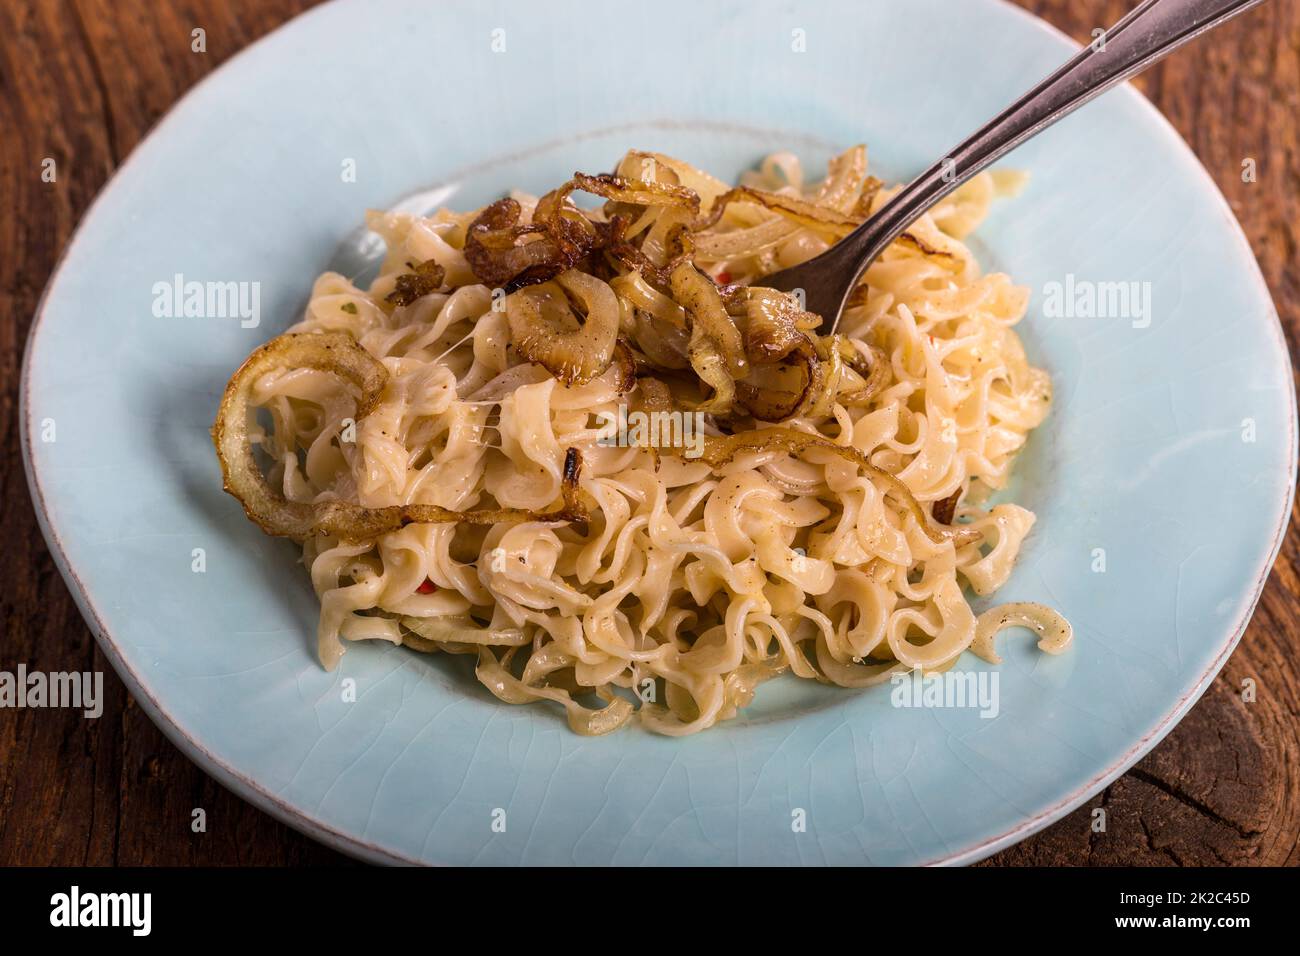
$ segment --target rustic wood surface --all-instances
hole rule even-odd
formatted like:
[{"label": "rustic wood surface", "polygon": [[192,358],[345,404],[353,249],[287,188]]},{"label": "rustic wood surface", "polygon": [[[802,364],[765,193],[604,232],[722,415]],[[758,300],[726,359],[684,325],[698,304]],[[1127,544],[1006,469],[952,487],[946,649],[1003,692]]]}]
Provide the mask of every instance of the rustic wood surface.
[{"label": "rustic wood surface", "polygon": [[[348,862],[225,791],[166,740],[132,700],[99,651],[47,553],[33,514],[18,450],[17,393],[22,348],[41,290],[79,218],[115,168],[179,96],[232,54],[311,4],[306,0],[49,0],[0,3],[0,457],[0,582],[0,669],[105,671],[105,714],[91,722],[68,710],[0,710],[0,864],[311,864]],[[989,861],[986,865],[1297,864],[1300,855],[1300,536],[1294,523],[1246,637],[1210,689],[1177,729],[1135,768],[1070,817]],[[1300,3],[1271,0],[1137,80],[1200,157],[1239,216],[1274,295],[1294,357],[1300,324]],[[1019,0],[1081,42],[1123,14],[1132,0]],[[194,806],[207,810],[208,832],[193,835],[189,823]],[[42,183],[39,170],[45,156],[58,162],[58,184]],[[206,30],[207,52],[191,52],[191,29]],[[1259,180],[1242,182],[1242,162],[1254,157]],[[1106,832],[1092,832],[1093,810],[1106,809]],[[1243,702],[1241,688],[1248,678],[1259,688],[1255,702]]]}]

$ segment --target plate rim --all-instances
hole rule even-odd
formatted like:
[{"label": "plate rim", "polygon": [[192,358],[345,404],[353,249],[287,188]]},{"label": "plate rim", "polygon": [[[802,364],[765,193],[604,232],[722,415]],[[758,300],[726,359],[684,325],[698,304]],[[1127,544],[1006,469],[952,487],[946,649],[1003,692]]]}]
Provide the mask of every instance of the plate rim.
[{"label": "plate rim", "polygon": [[[69,256],[127,168],[159,136],[193,106],[201,89],[242,61],[249,52],[297,24],[337,5],[328,1],[299,13],[240,49],[184,92],[123,158],[83,212],[52,269],[34,311],[25,340],[20,374],[18,414],[23,467],[39,528],[67,588],[107,660],[155,726],[194,763],[237,796],[294,829],[331,848],[367,862],[402,865],[438,865],[433,861],[414,858],[337,828],[278,795],[224,761],[172,718],[147,689],[97,612],[88,591],[70,561],[52,521],[34,461],[30,396],[34,346],[51,296]],[[921,866],[956,866],[977,862],[1030,836],[1069,814],[1128,770],[1167,736],[1205,692],[1240,642],[1249,625],[1286,536],[1296,492],[1298,431],[1294,358],[1290,356],[1275,301],[1245,232],[1222,192],[1198,156],[1165,115],[1129,81],[1112,92],[1136,100],[1152,128],[1190,158],[1192,167],[1254,269],[1244,275],[1265,293],[1271,328],[1280,350],[1290,358],[1294,374],[1287,377],[1290,395],[1288,406],[1289,467],[1280,519],[1262,565],[1255,570],[1254,593],[1238,622],[1229,630],[1216,656],[1190,689],[1174,702],[1158,723],[1114,762],[1059,801],[998,834],[952,852],[917,863]],[[985,0],[1013,12],[1051,38],[1077,46],[1075,40],[1044,19],[1008,0]]]}]

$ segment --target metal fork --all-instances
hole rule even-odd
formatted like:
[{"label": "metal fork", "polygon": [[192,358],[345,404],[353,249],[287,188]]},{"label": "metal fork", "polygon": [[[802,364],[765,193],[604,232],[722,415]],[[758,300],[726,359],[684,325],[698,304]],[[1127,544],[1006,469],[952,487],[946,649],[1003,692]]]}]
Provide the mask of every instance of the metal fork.
[{"label": "metal fork", "polygon": [[821,316],[824,331],[834,332],[850,293],[873,260],[911,224],[950,193],[999,158],[1097,96],[1201,34],[1263,0],[1146,0],[1028,93],[901,190],[881,210],[824,253],[800,265],[761,278],[760,284],[788,292],[803,291],[807,310]]}]

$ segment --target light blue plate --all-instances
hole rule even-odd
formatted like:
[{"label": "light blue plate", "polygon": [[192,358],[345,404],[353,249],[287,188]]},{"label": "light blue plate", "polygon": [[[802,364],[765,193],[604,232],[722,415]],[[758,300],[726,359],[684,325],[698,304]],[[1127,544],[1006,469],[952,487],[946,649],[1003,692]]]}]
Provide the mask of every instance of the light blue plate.
[{"label": "light blue plate", "polygon": [[[1058,819],[1123,771],[1164,736],[1206,687],[1241,635],[1280,543],[1296,475],[1296,422],[1291,370],[1275,311],[1243,235],[1210,179],[1164,120],[1131,88],[1109,95],[1019,151],[1010,163],[1034,175],[1026,194],[997,208],[975,244],[983,262],[1035,290],[1024,343],[1056,381],[1056,407],[1023,456],[1015,495],[1039,520],[1004,598],[1040,600],[1064,610],[1077,628],[1072,652],[1048,659],[1021,636],[1004,638],[1000,714],[891,708],[889,688],[853,693],[784,680],[765,687],[748,715],[691,739],[661,739],[634,727],[601,740],[576,738],[552,712],[497,703],[458,661],[376,644],[353,646],[338,673],[324,673],[314,657],[316,604],[292,544],[264,537],[223,492],[208,432],[226,378],[251,349],[295,320],[312,282],[367,207],[385,207],[415,189],[444,182],[453,206],[472,208],[514,185],[537,191],[579,170],[606,170],[628,146],[668,151],[730,178],[775,147],[794,148],[819,165],[837,148],[867,141],[877,173],[902,178],[920,169],[1066,58],[1071,44],[1024,13],[993,0],[848,0],[821,4],[663,1],[591,14],[583,4],[343,3],[318,8],[239,55],[188,95],[132,156],[87,215],[47,291],[27,353],[23,429],[31,485],[52,551],[101,645],[142,706],[186,754],[243,797],[323,841],[371,860],[467,863],[906,863],[974,861]],[[1080,280],[1150,282],[1153,321],[1041,317],[1045,288],[1072,273]],[[260,282],[261,326],[244,329],[237,318],[156,318],[154,283],[186,279]],[[343,679],[356,680],[357,702],[343,701]]]}]

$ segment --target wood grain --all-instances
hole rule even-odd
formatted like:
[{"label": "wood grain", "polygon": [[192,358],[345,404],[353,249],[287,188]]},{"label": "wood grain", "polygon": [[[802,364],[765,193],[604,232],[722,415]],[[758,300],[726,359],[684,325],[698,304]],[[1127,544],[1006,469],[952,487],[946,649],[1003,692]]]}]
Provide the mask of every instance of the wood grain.
[{"label": "wood grain", "polygon": [[[55,569],[37,527],[18,454],[17,391],[22,348],[40,293],[76,223],[112,171],[181,94],[235,52],[311,4],[305,0],[185,0],[162,4],[138,0],[7,0],[0,8],[0,329],[0,522],[5,531],[0,556],[0,668],[105,671],[105,715],[93,722],[62,710],[0,710],[0,864],[291,864],[348,862],[226,792],[168,742],[133,702],[99,651]],[[1087,806],[983,865],[1300,864],[1300,535],[1294,523],[1245,639],[1204,697],[1164,743]],[[1137,81],[1197,153],[1239,216],[1278,305],[1293,356],[1300,333],[1300,7],[1290,0],[1270,1],[1158,66]],[[1131,6],[1124,0],[1020,0],[1021,4],[1082,42]],[[207,811],[207,833],[190,832],[194,807]],[[42,182],[41,163],[48,157],[57,162],[57,182]],[[206,31],[206,53],[190,49],[195,28]],[[1257,182],[1242,181],[1242,162],[1256,160]],[[1093,832],[1096,808],[1106,809],[1106,830]],[[1246,680],[1258,689],[1253,703],[1242,699]]]}]

